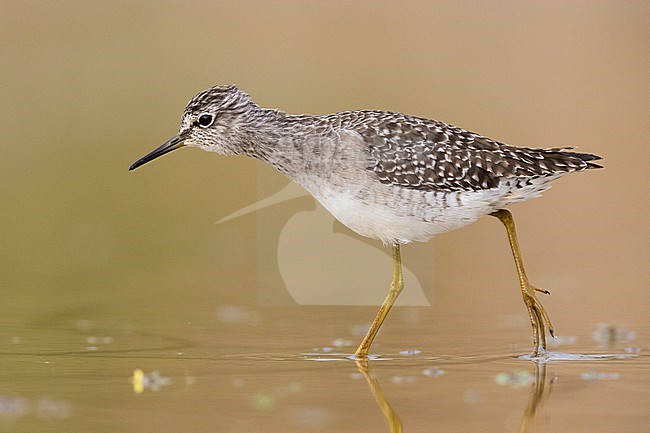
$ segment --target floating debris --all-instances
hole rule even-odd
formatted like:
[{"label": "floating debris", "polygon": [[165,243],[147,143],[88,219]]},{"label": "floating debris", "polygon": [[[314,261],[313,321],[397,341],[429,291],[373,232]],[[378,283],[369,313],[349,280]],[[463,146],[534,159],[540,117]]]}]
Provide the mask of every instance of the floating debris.
[{"label": "floating debris", "polygon": [[578,342],[578,336],[563,336],[561,335],[554,338],[547,340],[548,348],[555,349],[559,348],[563,346],[574,345]]},{"label": "floating debris", "polygon": [[600,373],[593,369],[588,370],[588,371],[581,374],[581,377],[583,380],[593,382],[593,381],[610,380],[616,380],[620,378],[620,374],[616,372],[612,373]]},{"label": "floating debris", "polygon": [[422,353],[422,351],[417,349],[407,349],[399,352],[400,355],[404,355],[411,356],[418,355]]},{"label": "floating debris", "polygon": [[223,323],[234,324],[246,324],[255,325],[259,323],[259,314],[246,306],[228,305],[223,305],[218,308],[216,314],[218,320]]},{"label": "floating debris", "polygon": [[113,342],[113,338],[109,336],[102,337],[92,336],[87,336],[85,341],[88,346],[86,346],[86,350],[91,351],[95,351],[99,350],[99,344],[110,344]]},{"label": "floating debris", "polygon": [[598,323],[595,330],[592,332],[592,339],[602,345],[612,345],[616,343],[621,343],[628,342],[635,339],[636,333],[626,328],[610,324],[602,323]]},{"label": "floating debris", "polygon": [[427,368],[422,371],[422,374],[428,377],[439,377],[447,373],[443,370],[436,367],[429,367],[431,368]]},{"label": "floating debris", "polygon": [[47,397],[42,397],[32,402],[26,398],[9,396],[0,396],[0,416],[17,418],[33,414],[40,418],[51,419],[64,419],[72,417],[72,405],[68,400],[54,399]]},{"label": "floating debris", "polygon": [[72,408],[70,403],[66,400],[42,398],[37,403],[37,413],[39,417],[49,419],[66,419],[72,417]]},{"label": "floating debris", "polygon": [[80,332],[87,332],[94,328],[94,324],[91,320],[79,319],[81,320],[77,320],[74,324],[75,329]]},{"label": "floating debris", "polygon": [[371,325],[372,324],[369,322],[359,325],[356,325],[351,328],[351,334],[358,337],[364,337],[367,333],[371,326]]},{"label": "floating debris", "polygon": [[241,378],[234,378],[231,383],[232,386],[236,388],[242,388],[246,386],[246,382],[245,379]]},{"label": "floating debris", "polygon": [[333,340],[329,346],[317,347],[313,348],[313,352],[328,353],[332,353],[336,349],[347,347],[351,347],[354,343],[350,340],[339,338],[340,339]]},{"label": "floating debris", "polygon": [[249,400],[252,407],[258,410],[267,411],[273,409],[280,400],[287,397],[287,396],[301,392],[303,387],[299,382],[292,382],[284,386],[279,386],[270,391],[264,391],[258,392],[252,395]]},{"label": "floating debris", "polygon": [[353,345],[354,343],[350,340],[340,338],[335,340],[332,343],[331,342],[332,346],[339,348],[345,347],[349,347]]},{"label": "floating debris", "polygon": [[463,397],[464,402],[468,404],[476,404],[480,403],[483,399],[482,391],[481,393],[480,391],[473,389],[468,389],[465,393]]},{"label": "floating debris", "polygon": [[19,417],[25,415],[29,412],[29,404],[27,399],[20,397],[4,396],[0,396],[0,415],[3,416]]},{"label": "floating debris", "polygon": [[419,379],[415,376],[410,375],[404,376],[400,375],[396,375],[392,377],[391,378],[391,382],[395,384],[402,385],[406,385],[415,383]]},{"label": "floating debris", "polygon": [[289,395],[298,393],[302,391],[302,386],[300,383],[296,382],[291,382],[285,386],[277,387],[274,392],[277,396],[282,397]]},{"label": "floating debris", "polygon": [[533,383],[534,377],[529,371],[523,370],[516,370],[512,372],[504,372],[498,373],[495,377],[495,383],[501,386],[509,386],[514,388],[518,388],[528,386]]},{"label": "floating debris", "polygon": [[136,394],[141,394],[146,389],[153,391],[157,391],[161,388],[167,386],[171,383],[171,379],[160,375],[160,373],[156,370],[146,375],[141,369],[135,369],[132,376],[131,381],[133,385],[133,389]]},{"label": "floating debris", "polygon": [[255,409],[260,410],[266,411],[270,410],[275,406],[277,399],[273,394],[267,393],[257,393],[252,396],[250,400],[251,404]]}]

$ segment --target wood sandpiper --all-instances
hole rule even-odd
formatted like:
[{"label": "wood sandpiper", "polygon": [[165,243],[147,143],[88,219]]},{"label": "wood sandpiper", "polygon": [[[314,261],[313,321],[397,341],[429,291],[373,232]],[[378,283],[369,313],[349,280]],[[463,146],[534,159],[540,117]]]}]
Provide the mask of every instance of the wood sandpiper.
[{"label": "wood sandpiper", "polygon": [[263,108],[254,103],[249,95],[232,85],[211,87],[192,98],[183,113],[178,134],[133,164],[131,170],[185,145],[225,155],[246,155],[268,163],[304,188],[343,224],[360,235],[379,240],[392,247],[393,265],[392,280],[386,297],[365,337],[356,351],[357,358],[367,358],[372,343],[386,316],[403,288],[400,245],[416,241],[427,241],[437,234],[448,232],[469,225],[485,215],[497,217],[505,227],[519,279],[520,287],[533,330],[533,358],[546,353],[546,329],[554,336],[553,325],[535,292],[550,293],[529,283],[523,264],[512,215],[506,208],[512,204],[540,196],[554,180],[570,172],[602,167],[592,161],[602,159],[597,155],[575,152],[568,148],[537,148],[515,147],[442,122],[388,111],[349,111],[325,115],[291,115],[279,110]]}]

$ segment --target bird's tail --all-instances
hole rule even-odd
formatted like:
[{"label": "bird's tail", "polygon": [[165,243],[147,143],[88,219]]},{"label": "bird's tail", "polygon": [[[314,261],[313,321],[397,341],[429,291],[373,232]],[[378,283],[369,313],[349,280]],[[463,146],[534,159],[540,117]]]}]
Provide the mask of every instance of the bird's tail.
[{"label": "bird's tail", "polygon": [[569,147],[567,148],[556,148],[544,149],[547,151],[556,152],[564,156],[572,158],[576,158],[586,163],[586,167],[583,169],[595,169],[604,168],[603,166],[591,161],[597,161],[602,159],[602,157],[598,155],[586,153],[572,152],[573,147]]}]

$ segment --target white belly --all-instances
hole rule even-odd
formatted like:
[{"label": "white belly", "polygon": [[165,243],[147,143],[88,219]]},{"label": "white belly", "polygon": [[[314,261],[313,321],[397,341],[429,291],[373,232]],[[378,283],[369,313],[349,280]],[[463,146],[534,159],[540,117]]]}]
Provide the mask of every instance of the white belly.
[{"label": "white belly", "polygon": [[495,204],[499,202],[504,193],[498,190],[475,192],[447,193],[426,192],[383,185],[379,189],[375,186],[371,192],[338,190],[320,188],[316,194],[312,193],[317,200],[344,225],[363,236],[380,240],[385,244],[406,243],[417,241],[427,241],[437,234],[448,232],[469,225],[485,215],[495,210]]}]

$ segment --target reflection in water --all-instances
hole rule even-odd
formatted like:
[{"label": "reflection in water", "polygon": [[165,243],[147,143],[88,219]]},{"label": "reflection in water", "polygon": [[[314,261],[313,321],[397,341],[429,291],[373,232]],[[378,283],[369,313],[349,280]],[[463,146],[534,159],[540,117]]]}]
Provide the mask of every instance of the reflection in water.
[{"label": "reflection in water", "polygon": [[[528,374],[520,372],[510,375],[504,376],[500,374],[497,378],[497,383],[518,387],[532,382],[528,404],[524,412],[520,425],[519,433],[532,433],[534,428],[537,412],[543,408],[550,395],[550,390],[549,386],[555,382],[552,378],[547,385],[547,366],[545,362],[533,362],[533,371],[532,376]],[[387,400],[381,387],[371,368],[369,359],[356,359],[356,364],[358,369],[364,377],[377,404],[381,410],[388,423],[391,433],[395,433],[404,431],[401,419]],[[444,374],[444,371],[436,369],[436,375],[440,374]]]},{"label": "reflection in water", "polygon": [[[530,393],[529,401],[520,425],[519,432],[522,433],[529,433],[533,431],[537,411],[543,407],[550,395],[546,387],[546,370],[547,366],[545,362],[533,362],[534,369],[533,374],[533,381]],[[551,380],[550,382],[551,386],[555,380]]]},{"label": "reflection in water", "polygon": [[372,371],[369,361],[366,359],[356,359],[356,363],[359,370],[365,379],[374,398],[389,424],[391,433],[395,433],[402,432],[402,424],[401,420],[390,405],[384,396],[384,393]]}]

